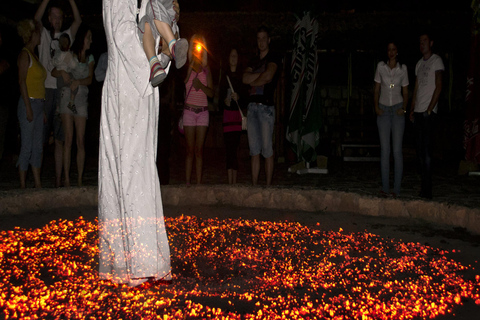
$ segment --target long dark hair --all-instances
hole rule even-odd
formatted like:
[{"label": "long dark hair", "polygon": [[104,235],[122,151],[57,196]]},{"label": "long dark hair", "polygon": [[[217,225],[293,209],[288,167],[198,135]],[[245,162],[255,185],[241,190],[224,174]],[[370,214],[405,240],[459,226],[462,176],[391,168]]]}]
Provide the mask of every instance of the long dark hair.
[{"label": "long dark hair", "polygon": [[385,59],[384,60],[385,64],[389,65],[388,64],[389,62],[388,51],[388,46],[391,44],[395,45],[397,49],[397,54],[396,59],[398,66],[401,66],[400,60],[399,47],[398,43],[396,40],[392,39],[386,42],[386,44],[385,49],[383,50],[387,49],[387,54],[384,55]]},{"label": "long dark hair", "polygon": [[237,68],[236,70],[241,72],[242,70],[242,60],[241,62],[242,57],[241,52],[239,48],[235,46],[231,46],[227,52],[226,50],[225,61],[225,68],[226,72],[230,72],[230,63],[229,61],[231,52],[234,50],[236,50],[238,57]]},{"label": "long dark hair", "polygon": [[[86,35],[91,29],[86,25],[82,23],[79,28],[76,34],[75,39],[71,47],[71,51],[79,58],[84,45]],[[84,54],[86,58],[89,54],[90,49]]]}]

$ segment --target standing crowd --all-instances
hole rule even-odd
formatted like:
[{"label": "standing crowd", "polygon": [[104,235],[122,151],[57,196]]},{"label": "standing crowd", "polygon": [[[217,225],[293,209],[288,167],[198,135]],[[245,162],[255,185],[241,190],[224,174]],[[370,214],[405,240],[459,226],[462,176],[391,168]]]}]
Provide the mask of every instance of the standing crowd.
[{"label": "standing crowd", "polygon": [[[77,184],[81,187],[85,160],[85,131],[88,114],[88,87],[92,82],[95,62],[90,50],[92,42],[92,32],[82,21],[78,8],[74,0],[68,0],[73,16],[73,20],[70,26],[64,30],[64,12],[58,1],[42,0],[33,18],[20,21],[17,25],[17,32],[24,44],[17,58],[18,85],[20,96],[18,100],[17,115],[19,125],[21,146],[17,163],[21,188],[25,188],[28,169],[31,167],[35,188],[42,188],[41,175],[44,147],[49,144],[54,144],[55,172],[55,187],[70,186],[70,169],[73,138],[75,131],[77,154],[77,165],[78,179]],[[2,136],[2,153],[3,149],[5,127]],[[8,62],[4,67],[11,68]]]},{"label": "standing crowd", "polygon": [[[375,74],[374,104],[377,117],[377,123],[380,141],[381,155],[381,172],[382,188],[379,195],[386,197],[391,196],[396,197],[400,195],[403,172],[403,163],[402,146],[409,94],[408,93],[409,79],[406,65],[400,63],[398,47],[396,41],[388,41],[387,46],[387,53],[385,61],[379,62]],[[442,60],[438,55],[432,52],[433,42],[432,34],[423,31],[419,38],[420,51],[423,57],[415,65],[415,83],[409,116],[409,120],[413,122],[415,134],[416,150],[421,181],[419,197],[432,199],[432,142],[435,132],[435,120],[438,109],[438,103],[442,87],[442,78],[444,67]],[[393,153],[394,165],[394,172],[393,191],[390,193],[389,173],[391,144]]]}]

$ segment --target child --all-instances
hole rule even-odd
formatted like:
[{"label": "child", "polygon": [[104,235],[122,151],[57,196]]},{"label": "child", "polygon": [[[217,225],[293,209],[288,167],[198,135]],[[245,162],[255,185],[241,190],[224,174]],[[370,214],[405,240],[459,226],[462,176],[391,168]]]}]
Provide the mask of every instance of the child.
[{"label": "child", "polygon": [[[69,35],[63,32],[58,39],[60,51],[55,52],[53,59],[53,63],[54,67],[58,70],[62,70],[68,73],[73,80],[72,71],[77,67],[78,63],[76,59],[74,59],[73,54],[70,50],[71,41]],[[75,114],[78,114],[74,103],[76,94],[78,90],[78,87],[75,91],[71,92],[70,97],[70,101],[67,107]],[[63,77],[57,77],[57,88],[61,89],[70,86],[64,82]]]},{"label": "child", "polygon": [[[146,6],[145,14],[140,21],[139,26],[140,36],[145,52],[150,64],[151,71],[150,76],[150,80],[153,87],[158,86],[166,77],[166,73],[164,69],[170,60],[169,56],[170,54],[175,61],[177,68],[181,68],[186,62],[188,49],[188,41],[182,38],[177,40],[178,34],[178,26],[176,22],[175,12],[173,8],[173,0],[142,0],[147,1]],[[168,44],[168,50],[163,49],[159,59],[155,52],[155,39],[159,34],[162,38],[162,42]]]}]

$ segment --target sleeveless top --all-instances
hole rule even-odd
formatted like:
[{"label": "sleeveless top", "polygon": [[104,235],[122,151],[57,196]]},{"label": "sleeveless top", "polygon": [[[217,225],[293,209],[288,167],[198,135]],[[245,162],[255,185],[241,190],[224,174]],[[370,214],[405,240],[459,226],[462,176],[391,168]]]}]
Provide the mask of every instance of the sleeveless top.
[{"label": "sleeveless top", "polygon": [[25,47],[21,50],[25,50],[29,54],[30,58],[30,65],[27,74],[26,81],[27,91],[30,98],[39,99],[45,99],[45,80],[47,76],[46,70],[36,57]]},{"label": "sleeveless top", "polygon": [[193,81],[196,76],[200,80],[203,85],[207,86],[207,69],[203,68],[201,72],[199,73],[192,71],[188,80],[186,84],[186,91],[187,97],[186,95],[185,103],[196,106],[203,107],[208,106],[207,95],[201,90],[196,90],[192,87]]}]

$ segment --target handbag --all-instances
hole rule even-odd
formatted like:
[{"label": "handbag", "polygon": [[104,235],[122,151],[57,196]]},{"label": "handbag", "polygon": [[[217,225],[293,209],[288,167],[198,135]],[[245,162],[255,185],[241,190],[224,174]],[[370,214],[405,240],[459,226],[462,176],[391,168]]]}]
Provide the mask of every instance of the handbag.
[{"label": "handbag", "polygon": [[[238,103],[238,101],[235,101],[236,103],[241,116],[242,121],[241,122],[242,126],[242,130],[247,130],[247,116],[243,114],[243,113]],[[226,77],[230,87],[232,93],[234,93],[233,87],[229,78],[228,75]]]}]

